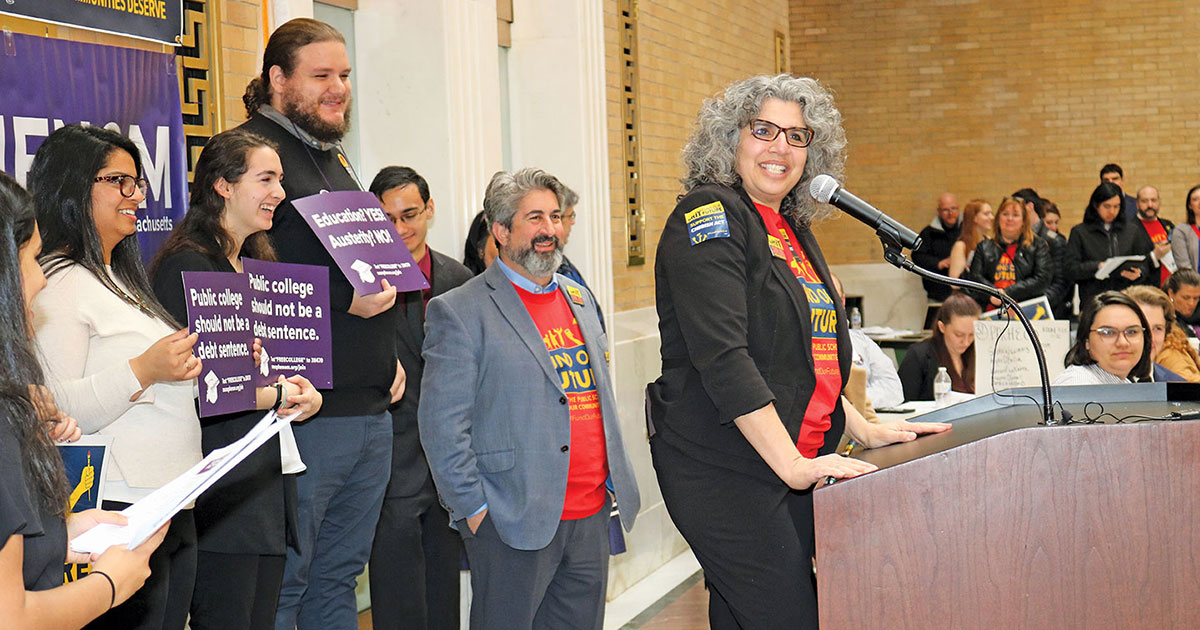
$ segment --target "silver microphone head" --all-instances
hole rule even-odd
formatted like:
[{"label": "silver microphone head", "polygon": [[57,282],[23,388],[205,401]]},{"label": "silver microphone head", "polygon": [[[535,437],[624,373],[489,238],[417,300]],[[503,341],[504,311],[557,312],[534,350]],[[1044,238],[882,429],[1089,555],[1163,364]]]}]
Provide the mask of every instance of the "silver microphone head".
[{"label": "silver microphone head", "polygon": [[810,185],[810,195],[816,200],[822,203],[829,203],[832,196],[840,186],[836,179],[827,174],[820,174],[813,179]]}]

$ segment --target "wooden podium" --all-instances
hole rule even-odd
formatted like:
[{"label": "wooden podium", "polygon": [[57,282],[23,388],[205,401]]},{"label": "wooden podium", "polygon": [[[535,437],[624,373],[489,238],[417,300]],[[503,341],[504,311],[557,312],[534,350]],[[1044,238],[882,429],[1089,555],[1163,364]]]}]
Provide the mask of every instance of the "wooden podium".
[{"label": "wooden podium", "polygon": [[[925,415],[922,420],[953,422],[954,428],[946,433],[856,455],[882,467],[872,474],[820,488],[814,493],[820,622],[823,630],[890,628],[937,629],[1200,628],[1200,420],[1117,424],[1107,415],[1103,424],[1039,427],[1040,404],[1002,394],[1040,397],[1038,389],[1018,389],[980,398]],[[1055,387],[1055,398],[1078,419],[1090,400],[1119,417],[1134,413],[1151,416],[1200,408],[1198,402],[1169,403],[1165,384]]]}]

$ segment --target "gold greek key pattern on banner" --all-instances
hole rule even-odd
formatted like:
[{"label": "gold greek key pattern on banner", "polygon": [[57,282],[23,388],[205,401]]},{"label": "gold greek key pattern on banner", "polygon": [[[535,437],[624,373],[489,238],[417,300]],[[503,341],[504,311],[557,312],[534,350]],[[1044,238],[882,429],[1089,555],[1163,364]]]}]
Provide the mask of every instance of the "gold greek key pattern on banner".
[{"label": "gold greek key pattern on banner", "polygon": [[223,103],[220,83],[221,69],[219,0],[185,0],[183,16],[184,31],[176,52],[185,140],[188,158],[188,178],[191,183],[195,163],[204,145],[211,136],[221,131],[223,116]]},{"label": "gold greek key pattern on banner", "polygon": [[642,204],[642,184],[640,174],[641,157],[640,144],[640,120],[638,94],[637,0],[619,0],[619,42],[621,48],[619,58],[621,66],[623,141],[624,173],[624,184],[627,219],[627,264],[631,266],[645,265],[645,249],[646,221]]}]

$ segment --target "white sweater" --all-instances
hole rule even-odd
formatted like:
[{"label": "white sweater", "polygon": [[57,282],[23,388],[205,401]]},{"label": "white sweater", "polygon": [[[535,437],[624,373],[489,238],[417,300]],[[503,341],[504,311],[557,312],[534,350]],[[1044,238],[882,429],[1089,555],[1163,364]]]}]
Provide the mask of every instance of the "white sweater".
[{"label": "white sweater", "polygon": [[193,381],[152,384],[133,402],[129,399],[142,388],[128,361],[174,330],[139,310],[108,290],[89,270],[73,264],[54,274],[32,304],[35,337],[47,382],[60,408],[76,419],[85,435],[95,433],[114,437],[106,480],[105,499],[132,503],[179,475],[201,459],[200,425],[193,404]]}]

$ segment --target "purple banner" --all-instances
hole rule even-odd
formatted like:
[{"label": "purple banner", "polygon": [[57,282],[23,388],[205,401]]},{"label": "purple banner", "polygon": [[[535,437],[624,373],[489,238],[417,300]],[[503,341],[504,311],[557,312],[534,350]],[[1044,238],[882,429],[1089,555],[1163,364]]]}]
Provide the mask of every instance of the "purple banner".
[{"label": "purple banner", "polygon": [[144,174],[149,183],[146,202],[138,214],[137,228],[143,258],[148,261],[165,240],[175,223],[185,212],[187,203],[187,166],[175,55],[16,34],[0,34],[5,43],[0,48],[0,169],[12,174],[23,186],[37,148],[50,132],[66,124],[82,122],[107,127],[130,137],[140,150]]},{"label": "purple banner", "polygon": [[183,272],[182,276],[187,304],[188,326],[191,332],[200,334],[193,353],[203,361],[203,369],[198,378],[200,416],[205,417],[253,409],[256,405],[255,395],[252,322],[250,315],[249,283],[245,275],[225,272]]},{"label": "purple banner", "polygon": [[381,292],[383,279],[400,292],[430,288],[428,283],[374,195],[364,191],[340,191],[316,194],[293,201],[293,205],[315,233],[359,295],[368,295]]},{"label": "purple banner", "polygon": [[253,336],[261,340],[262,349],[258,385],[274,383],[280,376],[302,375],[318,388],[325,389],[332,387],[331,339],[329,317],[329,270],[321,266],[267,262],[245,258],[242,262],[249,287],[250,307],[253,320]]}]

